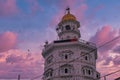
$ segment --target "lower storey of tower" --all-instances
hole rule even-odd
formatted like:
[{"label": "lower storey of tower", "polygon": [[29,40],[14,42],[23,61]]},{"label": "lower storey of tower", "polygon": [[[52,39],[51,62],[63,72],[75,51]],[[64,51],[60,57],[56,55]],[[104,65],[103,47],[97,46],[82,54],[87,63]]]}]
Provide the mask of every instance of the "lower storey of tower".
[{"label": "lower storey of tower", "polygon": [[53,77],[43,78],[43,80],[101,80],[99,79],[95,79],[91,77],[85,76],[75,75],[77,76],[59,76]]}]

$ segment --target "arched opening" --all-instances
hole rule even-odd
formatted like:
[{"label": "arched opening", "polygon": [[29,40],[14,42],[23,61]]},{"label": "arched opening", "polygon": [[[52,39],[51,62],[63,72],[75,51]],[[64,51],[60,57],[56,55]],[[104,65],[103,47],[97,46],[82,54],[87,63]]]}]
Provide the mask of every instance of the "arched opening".
[{"label": "arched opening", "polygon": [[91,75],[91,71],[89,70],[88,69],[88,74]]},{"label": "arched opening", "polygon": [[66,64],[64,65],[63,65],[59,68],[60,70],[60,75],[63,76],[69,76],[73,74],[74,72],[74,67],[72,65]]},{"label": "arched opening", "polygon": [[85,56],[85,60],[88,60],[88,58],[89,57]]},{"label": "arched opening", "polygon": [[67,25],[65,26],[66,30],[71,30],[70,25]]},{"label": "arched opening", "polygon": [[72,58],[73,52],[69,50],[64,50],[66,51],[61,51],[59,55],[60,56],[62,61],[65,60],[71,60]]},{"label": "arched opening", "polygon": [[46,70],[44,74],[46,78],[49,78],[53,76],[53,69],[51,68],[47,70]]},{"label": "arched opening", "polygon": [[66,67],[65,69],[65,73],[68,73],[68,69]]},{"label": "arched opening", "polygon": [[93,68],[92,68],[88,66],[84,66],[82,69],[83,76],[84,75],[89,75],[89,76],[94,74],[94,72]]},{"label": "arched opening", "polygon": [[65,55],[65,59],[68,59],[68,55],[66,53]]}]

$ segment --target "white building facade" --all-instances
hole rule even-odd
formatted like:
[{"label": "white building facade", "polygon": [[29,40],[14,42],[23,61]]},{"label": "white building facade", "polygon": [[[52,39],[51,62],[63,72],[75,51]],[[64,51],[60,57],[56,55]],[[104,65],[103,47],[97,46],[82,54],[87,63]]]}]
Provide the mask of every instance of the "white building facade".
[{"label": "white building facade", "polygon": [[60,22],[57,27],[56,30],[59,37],[59,40],[56,40],[51,43],[46,42],[43,49],[42,54],[45,60],[44,67],[44,71],[43,80],[99,80],[100,76],[100,73],[96,71],[96,65],[97,53],[97,49],[95,45],[95,44],[80,39],[81,35],[80,36],[79,26],[80,28],[80,23],[77,21],[75,16],[71,14],[69,8],[68,9],[67,14],[65,14]]}]

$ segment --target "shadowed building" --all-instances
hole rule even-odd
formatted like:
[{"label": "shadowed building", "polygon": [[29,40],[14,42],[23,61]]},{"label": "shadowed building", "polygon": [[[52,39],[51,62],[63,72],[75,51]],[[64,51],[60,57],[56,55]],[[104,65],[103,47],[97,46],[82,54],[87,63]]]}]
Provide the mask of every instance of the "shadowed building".
[{"label": "shadowed building", "polygon": [[[46,42],[44,46],[44,48],[42,52],[42,56],[44,57],[45,61],[44,67],[44,71],[43,80],[99,80],[100,76],[100,73],[96,71],[96,67],[97,51],[96,45],[90,42],[85,41],[81,39],[79,39],[81,36],[79,29],[80,28],[80,24],[77,20],[75,16],[70,13],[70,9],[68,7],[67,12],[62,18],[60,22],[56,28],[57,33],[59,37],[59,40],[56,40],[51,43]],[[52,39],[52,34],[51,37]]]},{"label": "shadowed building", "polygon": [[115,79],[116,80],[120,80],[120,76],[119,78]]}]

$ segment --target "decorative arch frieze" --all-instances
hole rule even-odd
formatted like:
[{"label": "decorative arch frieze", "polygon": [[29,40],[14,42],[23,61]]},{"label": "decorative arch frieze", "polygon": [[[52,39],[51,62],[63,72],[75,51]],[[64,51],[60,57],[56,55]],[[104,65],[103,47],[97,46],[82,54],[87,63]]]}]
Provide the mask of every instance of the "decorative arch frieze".
[{"label": "decorative arch frieze", "polygon": [[49,78],[53,76],[53,70],[54,69],[51,68],[47,69],[44,73],[45,78]]},{"label": "decorative arch frieze", "polygon": [[74,71],[74,69],[73,65],[67,64],[65,64],[59,67],[59,72],[61,76],[69,76],[73,75]]},{"label": "decorative arch frieze", "polygon": [[86,76],[93,76],[95,71],[92,67],[88,66],[83,66],[81,69],[83,75]]},{"label": "decorative arch frieze", "polygon": [[68,60],[72,59],[72,55],[74,54],[73,51],[69,50],[63,50],[65,51],[60,51],[59,55],[62,61],[63,60]]}]

